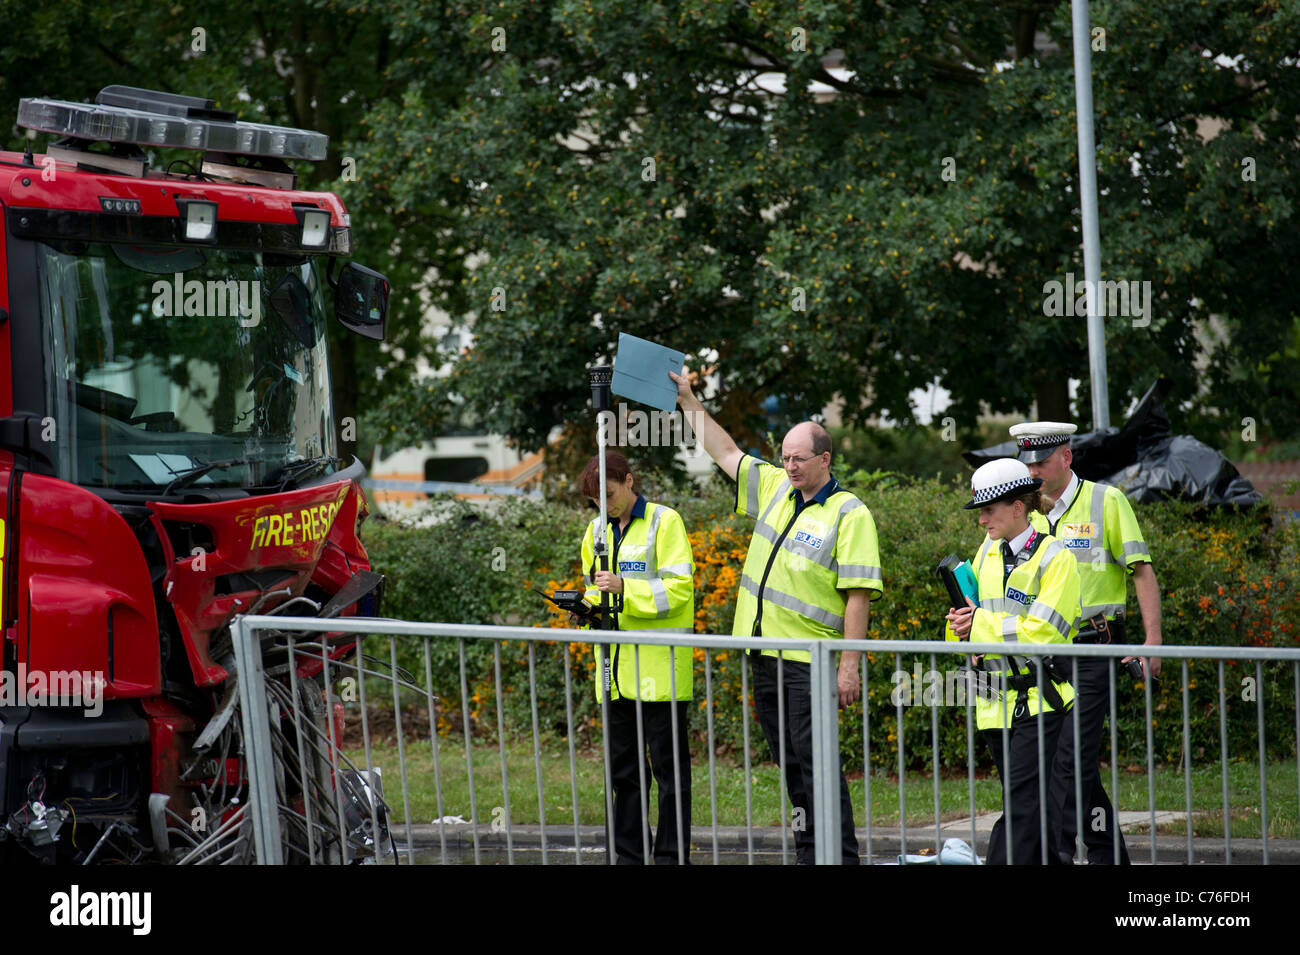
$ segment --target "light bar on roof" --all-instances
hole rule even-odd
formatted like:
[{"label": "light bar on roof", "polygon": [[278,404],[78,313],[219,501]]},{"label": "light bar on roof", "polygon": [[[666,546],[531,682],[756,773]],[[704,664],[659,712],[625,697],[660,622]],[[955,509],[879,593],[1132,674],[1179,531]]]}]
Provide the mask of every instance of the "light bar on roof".
[{"label": "light bar on roof", "polygon": [[248,156],[261,156],[314,161],[326,159],[329,136],[313,131],[254,123],[178,116],[121,107],[33,98],[19,100],[18,125],[27,129],[85,140],[183,148]]}]

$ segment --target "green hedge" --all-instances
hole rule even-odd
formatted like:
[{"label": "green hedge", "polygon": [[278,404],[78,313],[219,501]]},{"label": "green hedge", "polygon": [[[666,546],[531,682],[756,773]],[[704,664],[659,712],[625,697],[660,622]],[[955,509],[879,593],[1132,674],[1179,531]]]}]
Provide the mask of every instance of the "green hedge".
[{"label": "green hedge", "polygon": [[[372,519],[362,533],[374,567],[388,576],[384,614],[395,618],[480,624],[556,625],[543,600],[529,590],[577,582],[579,539],[591,513],[548,503],[506,499],[489,513],[449,500],[439,524],[421,529]],[[1296,646],[1300,623],[1300,524],[1274,523],[1265,507],[1250,512],[1210,511],[1181,502],[1137,507],[1160,585],[1166,644]],[[933,567],[948,552],[969,558],[982,536],[971,513],[960,508],[969,493],[959,484],[858,471],[845,482],[873,510],[881,542],[886,594],[872,604],[872,639],[941,639],[947,600]],[[665,495],[682,512],[696,555],[697,632],[729,633],[739,572],[753,523],[732,514],[734,485],[719,481],[685,501]],[[1254,664],[1228,662],[1224,668],[1229,759],[1254,759],[1258,749],[1256,696],[1262,698],[1269,758],[1295,755],[1295,664],[1264,665],[1258,686]],[[591,679],[594,657],[578,632],[568,631],[555,643],[535,648],[539,714],[545,732],[564,733],[564,649],[568,645],[580,741],[600,740]],[[712,665],[716,746],[723,754],[741,746],[740,654],[697,650],[694,730],[704,739],[704,665]],[[893,654],[869,654],[870,753],[873,765],[894,769],[898,758]],[[1194,762],[1218,759],[1220,737],[1217,663],[1190,663],[1190,739]],[[1153,698],[1155,762],[1182,762],[1181,665],[1166,660],[1165,678]],[[496,733],[493,651],[487,643],[466,643],[466,674],[475,732]],[[1122,765],[1146,763],[1143,691],[1124,675],[1119,679],[1117,732]],[[508,732],[531,732],[526,646],[515,641],[501,652]],[[461,702],[458,650],[454,641],[433,641],[434,692],[442,698],[442,729],[460,725]],[[902,736],[907,765],[924,769],[931,765],[931,718],[928,706],[904,706]],[[965,709],[939,709],[939,755],[944,769],[965,769],[966,759]],[[841,714],[841,744],[849,768],[862,767],[862,713],[860,703]],[[402,664],[422,675],[423,657],[412,645],[402,653]],[[900,668],[930,670],[929,655],[903,655]],[[1128,616],[1140,635],[1139,612],[1130,586]],[[936,670],[954,669],[958,658],[938,656]],[[754,741],[761,746],[757,723],[750,721]],[[388,650],[374,647],[369,651],[387,660]]]}]

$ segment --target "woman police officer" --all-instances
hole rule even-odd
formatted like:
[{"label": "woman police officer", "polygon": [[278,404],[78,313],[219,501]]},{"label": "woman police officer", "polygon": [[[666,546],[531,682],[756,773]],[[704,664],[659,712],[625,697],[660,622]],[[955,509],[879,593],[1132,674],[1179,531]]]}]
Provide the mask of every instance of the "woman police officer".
[{"label": "woman police officer", "polygon": [[[691,788],[688,725],[693,673],[693,654],[691,648],[617,643],[605,650],[609,676],[597,673],[597,701],[608,694],[610,769],[612,782],[614,847],[618,864],[644,864],[644,847],[649,843],[656,865],[689,863],[691,831]],[[625,457],[614,451],[606,451],[609,572],[598,570],[594,558],[598,520],[591,521],[580,544],[587,603],[598,606],[602,590],[617,599],[616,629],[690,633],[694,624],[694,561],[683,522],[676,510],[647,500],[635,490],[635,478]],[[652,776],[659,788],[658,832],[651,841],[641,780]],[[580,479],[581,492],[595,504],[600,491],[599,458],[591,458]]]},{"label": "woman police officer", "polygon": [[[981,643],[1068,644],[1078,629],[1080,586],[1076,560],[1060,541],[1031,527],[1028,515],[1041,507],[1039,479],[1031,478],[1027,466],[1014,459],[1000,459],[981,466],[971,478],[972,499],[964,507],[979,510],[979,524],[988,532],[971,562],[978,581],[979,603],[947,612],[949,638]],[[1039,779],[1053,764],[1059,734],[1075,695],[1069,683],[1054,676],[1050,658],[992,652],[979,659],[979,684],[989,675],[993,691],[976,695],[977,725],[991,751],[1003,784],[1003,815],[993,827],[986,859],[991,864],[1060,863],[1055,844],[1060,827],[1051,800],[1047,800],[1047,845],[1043,845]],[[1041,684],[1034,659],[1042,661]]]}]

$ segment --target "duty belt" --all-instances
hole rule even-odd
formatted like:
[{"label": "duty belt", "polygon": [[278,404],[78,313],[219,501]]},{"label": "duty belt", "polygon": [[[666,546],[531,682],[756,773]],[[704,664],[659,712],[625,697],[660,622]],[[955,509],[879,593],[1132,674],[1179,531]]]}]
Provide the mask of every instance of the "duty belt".
[{"label": "duty belt", "polygon": [[1015,710],[1016,717],[1027,715],[1027,698],[1026,691],[1032,687],[1038,687],[1041,698],[1056,712],[1064,710],[1065,706],[1063,699],[1055,686],[1055,682],[1067,682],[1065,677],[1058,668],[1053,658],[1049,657],[1042,658],[1042,671],[1045,677],[1043,682],[1039,683],[1037,669],[1031,665],[1028,673],[1020,673],[1012,659],[1007,656],[1006,661],[1010,666],[1010,671],[1001,669],[993,670],[987,666],[984,658],[979,659],[978,668],[990,673],[999,673],[1004,686],[1017,691],[1019,696]]},{"label": "duty belt", "polygon": [[1087,620],[1088,628],[1079,631],[1073,642],[1079,644],[1098,644],[1125,643],[1125,624],[1123,616],[1119,614],[1114,620],[1107,620],[1103,614]]}]

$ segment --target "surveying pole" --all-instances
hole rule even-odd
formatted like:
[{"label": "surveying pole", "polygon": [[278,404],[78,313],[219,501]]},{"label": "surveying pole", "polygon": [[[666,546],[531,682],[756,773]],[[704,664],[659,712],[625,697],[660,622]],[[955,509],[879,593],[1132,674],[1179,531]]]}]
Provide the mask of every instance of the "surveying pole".
[{"label": "surveying pole", "polygon": [[[606,441],[608,432],[606,423],[613,416],[610,410],[612,367],[605,365],[595,365],[590,370],[593,406],[596,414],[599,479],[599,516],[594,551],[601,571],[609,571],[609,557],[606,537],[607,517],[607,502]],[[616,629],[610,617],[610,596],[608,592],[601,591],[601,629]],[[607,660],[604,677],[604,684],[607,692],[610,684]]]},{"label": "surveying pole", "polygon": [[[612,366],[596,365],[591,367],[589,374],[593,405],[596,415],[599,483],[599,513],[593,549],[600,571],[609,571],[609,558],[606,534],[607,521],[606,416],[612,416],[610,409],[612,374]],[[612,679],[610,651],[609,645],[597,643],[603,691],[600,695],[605,776],[605,806],[606,860],[610,865],[618,862],[614,847],[613,812],[613,785],[609,744],[609,707]],[[616,629],[616,624],[611,620],[609,592],[602,590],[598,628],[602,630]]]}]

